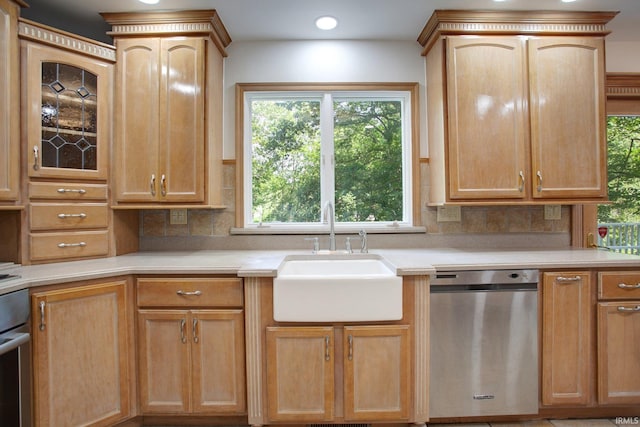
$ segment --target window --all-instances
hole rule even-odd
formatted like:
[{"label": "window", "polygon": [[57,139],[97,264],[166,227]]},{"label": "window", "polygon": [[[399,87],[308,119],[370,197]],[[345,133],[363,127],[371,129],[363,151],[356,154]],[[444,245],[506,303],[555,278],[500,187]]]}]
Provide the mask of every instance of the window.
[{"label": "window", "polygon": [[238,101],[243,102],[243,196],[243,221],[239,223],[245,228],[297,229],[301,231],[322,225],[324,211],[329,204],[334,210],[336,226],[367,228],[392,227],[399,228],[413,225],[412,159],[413,143],[412,117],[413,87],[403,90],[337,90],[333,88],[304,90],[297,86],[295,91],[281,90],[246,90]]}]

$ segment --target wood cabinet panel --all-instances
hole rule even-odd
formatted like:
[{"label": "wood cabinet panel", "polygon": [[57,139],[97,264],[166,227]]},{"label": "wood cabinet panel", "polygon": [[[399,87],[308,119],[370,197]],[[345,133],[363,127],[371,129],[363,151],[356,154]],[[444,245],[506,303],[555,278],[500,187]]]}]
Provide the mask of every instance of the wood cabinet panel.
[{"label": "wood cabinet panel", "polygon": [[126,313],[126,280],[117,280],[95,285],[89,285],[54,291],[36,292],[32,295],[33,330],[35,426],[85,425],[106,426],[112,425],[129,416],[130,385],[128,336],[129,328]]},{"label": "wood cabinet panel", "polygon": [[18,201],[20,182],[20,156],[19,151],[20,129],[19,111],[20,105],[20,88],[19,51],[17,23],[20,10],[18,3],[9,0],[1,0],[0,5],[0,122],[3,126],[0,130],[0,201]]},{"label": "wood cabinet panel", "polygon": [[449,191],[451,199],[524,198],[525,194],[525,177],[528,173],[526,145],[527,139],[526,93],[525,43],[523,39],[511,37],[485,37],[479,38],[453,37],[447,40],[447,88],[449,119],[448,129]]},{"label": "wood cabinet panel", "polygon": [[410,350],[409,326],[376,326],[344,327],[344,346],[345,350],[344,365],[345,378],[344,385],[345,407],[345,419],[350,421],[365,420],[407,420],[409,416]]},{"label": "wood cabinet panel", "polygon": [[67,260],[75,258],[81,258],[99,256],[106,256],[109,252],[109,241],[108,230],[102,231],[57,232],[29,233],[30,250],[30,257],[31,261]]},{"label": "wood cabinet panel", "polygon": [[209,413],[242,414],[246,409],[245,396],[244,331],[243,325],[244,315],[240,308],[235,310],[196,310],[191,312],[192,342],[192,408],[194,413]]},{"label": "wood cabinet panel", "polygon": [[233,278],[141,278],[137,282],[137,290],[138,306],[155,307],[243,307],[243,294],[242,279]]},{"label": "wood cabinet panel", "polygon": [[109,210],[107,204],[91,204],[87,203],[81,204],[57,203],[31,203],[29,207],[30,213],[31,230],[55,230],[78,229],[107,228],[109,224]]},{"label": "wood cabinet panel", "polygon": [[585,197],[602,198],[606,197],[607,180],[606,165],[606,138],[604,42],[603,38],[567,37],[542,37],[529,39],[529,64],[532,164],[532,171],[535,177],[533,196],[537,198],[574,198]]},{"label": "wood cabinet panel", "polygon": [[28,193],[31,200],[49,199],[53,200],[76,201],[81,201],[86,200],[90,201],[97,200],[107,200],[108,189],[107,185],[101,184],[80,183],[60,182],[30,182],[28,188]]},{"label": "wood cabinet panel", "polygon": [[640,405],[640,299],[636,301],[616,302],[602,302],[598,304],[598,402],[605,405],[614,404]]},{"label": "wood cabinet panel", "polygon": [[334,335],[332,327],[268,327],[266,331],[267,383],[268,418],[272,421],[292,421],[307,422],[332,420],[334,415]]},{"label": "wood cabinet panel", "polygon": [[143,413],[184,413],[190,411],[190,386],[189,382],[190,366],[190,347],[187,336],[187,315],[186,311],[166,310],[138,310],[138,343],[140,371],[139,382],[141,401],[141,408]]},{"label": "wood cabinet panel", "polygon": [[542,405],[586,405],[590,403],[593,388],[592,367],[593,363],[591,353],[594,310],[592,300],[594,294],[589,271],[543,273],[542,294]]},{"label": "wood cabinet panel", "polygon": [[600,299],[640,299],[640,272],[636,271],[628,271],[626,272],[601,272],[598,274],[599,280],[598,295]]}]

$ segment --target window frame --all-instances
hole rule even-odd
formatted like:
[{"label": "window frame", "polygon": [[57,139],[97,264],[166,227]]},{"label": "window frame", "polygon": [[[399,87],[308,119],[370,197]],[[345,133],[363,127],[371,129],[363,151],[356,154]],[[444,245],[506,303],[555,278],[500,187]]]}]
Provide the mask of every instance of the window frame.
[{"label": "window frame", "polygon": [[[403,146],[403,182],[407,182],[410,188],[404,195],[408,199],[410,211],[404,213],[409,217],[407,223],[393,222],[380,222],[336,223],[336,231],[350,232],[355,229],[365,229],[371,232],[394,232],[413,231],[420,226],[419,130],[420,126],[420,117],[418,101],[418,83],[237,83],[236,88],[236,136],[235,140],[236,158],[236,201],[235,218],[236,232],[267,234],[306,234],[316,231],[326,231],[326,224],[316,223],[248,224],[248,201],[250,196],[245,188],[245,184],[251,180],[247,166],[247,149],[245,137],[250,121],[246,93],[279,93],[290,92],[295,95],[312,94],[321,99],[324,93],[333,93],[335,98],[341,98],[343,94],[359,94],[380,92],[381,96],[401,92],[408,93],[406,109],[409,109],[409,117],[410,125],[408,129],[403,128],[404,137],[410,138],[406,154]],[[403,210],[408,207],[404,202]]]}]

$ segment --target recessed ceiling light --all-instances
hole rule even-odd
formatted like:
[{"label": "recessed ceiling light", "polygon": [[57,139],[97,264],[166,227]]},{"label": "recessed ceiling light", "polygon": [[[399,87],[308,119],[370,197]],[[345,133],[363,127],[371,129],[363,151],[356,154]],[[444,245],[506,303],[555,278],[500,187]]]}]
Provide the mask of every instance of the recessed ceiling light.
[{"label": "recessed ceiling light", "polygon": [[567,3],[574,2],[578,0],[562,0],[562,2]]},{"label": "recessed ceiling light", "polygon": [[160,1],[158,0],[138,0],[141,2],[147,4],[156,4]]},{"label": "recessed ceiling light", "polygon": [[324,30],[329,30],[334,29],[337,25],[337,19],[331,16],[323,16],[316,19],[315,23],[317,27],[318,28]]}]

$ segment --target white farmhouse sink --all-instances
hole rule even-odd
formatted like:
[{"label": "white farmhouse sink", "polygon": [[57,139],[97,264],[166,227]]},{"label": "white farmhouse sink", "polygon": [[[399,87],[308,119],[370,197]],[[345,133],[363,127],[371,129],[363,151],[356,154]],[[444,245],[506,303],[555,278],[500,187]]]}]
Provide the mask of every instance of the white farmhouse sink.
[{"label": "white farmhouse sink", "polygon": [[343,257],[312,255],[314,256],[287,257],[279,267],[277,276],[274,280],[273,293],[273,307],[275,321],[314,322],[370,321],[397,320],[402,319],[402,278],[397,276],[380,257],[375,255],[361,256],[347,255]]}]

